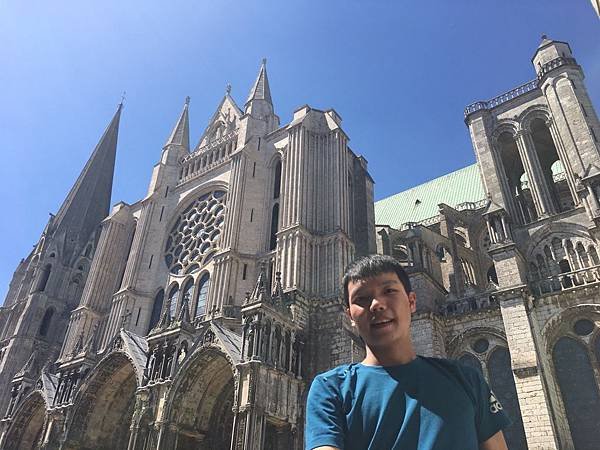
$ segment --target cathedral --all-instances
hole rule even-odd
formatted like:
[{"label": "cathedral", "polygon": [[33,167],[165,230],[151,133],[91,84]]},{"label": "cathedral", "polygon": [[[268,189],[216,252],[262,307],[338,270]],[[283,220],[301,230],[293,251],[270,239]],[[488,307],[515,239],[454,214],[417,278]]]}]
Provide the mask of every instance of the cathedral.
[{"label": "cathedral", "polygon": [[510,449],[596,449],[600,440],[600,213],[600,123],[586,91],[583,72],[567,43],[544,37],[531,58],[536,78],[498,96],[466,106],[465,117],[477,163],[374,203],[374,184],[365,159],[352,149],[338,112],[303,106],[283,126],[275,113],[264,59],[243,108],[238,106],[227,90],[195,147],[190,146],[188,97],[152,171],[146,196],[132,204],[110,202],[122,104],[117,110],[57,213],[51,216],[32,251],[17,266],[0,313],[0,449],[230,450],[302,450],[305,396],[315,375],[336,365],[362,360],[365,348],[346,316],[338,285],[345,266],[357,256],[374,253],[393,255],[407,268],[418,300],[411,331],[419,355],[455,358],[482,372],[513,424],[504,432]]}]

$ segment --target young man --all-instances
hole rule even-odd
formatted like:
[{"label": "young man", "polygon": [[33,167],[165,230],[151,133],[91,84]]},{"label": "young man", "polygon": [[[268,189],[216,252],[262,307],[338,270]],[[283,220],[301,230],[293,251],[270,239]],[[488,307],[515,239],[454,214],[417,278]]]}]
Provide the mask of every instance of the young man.
[{"label": "young man", "polygon": [[344,297],[348,315],[366,345],[366,356],[362,363],[339,366],[314,378],[308,395],[305,439],[307,450],[368,450],[480,450],[507,450],[502,431],[510,422],[479,372],[450,360],[421,357],[415,354],[410,333],[411,315],[416,309],[416,297],[410,286],[409,278],[399,263],[389,256],[373,255],[361,258],[349,265],[343,279]]}]

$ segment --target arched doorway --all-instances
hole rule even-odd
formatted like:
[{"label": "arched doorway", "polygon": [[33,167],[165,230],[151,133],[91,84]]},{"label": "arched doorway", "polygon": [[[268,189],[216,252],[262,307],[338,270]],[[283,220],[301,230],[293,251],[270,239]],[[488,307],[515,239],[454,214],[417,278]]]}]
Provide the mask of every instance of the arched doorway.
[{"label": "arched doorway", "polygon": [[170,397],[170,412],[171,424],[176,431],[174,436],[170,437],[170,447],[178,450],[229,450],[231,443],[231,436],[233,424],[233,414],[232,409],[234,393],[234,382],[231,364],[219,350],[213,347],[200,349],[198,354],[191,357],[190,363],[183,366],[181,372],[173,384],[173,392]]},{"label": "arched doorway", "polygon": [[44,400],[40,392],[32,392],[23,402],[14,415],[13,422],[7,434],[3,448],[6,450],[32,450],[40,447],[46,411]]},{"label": "arched doorway", "polygon": [[135,393],[137,386],[137,381],[134,367],[127,357],[122,353],[114,353],[98,365],[82,386],[81,391],[76,395],[73,418],[68,429],[66,442],[64,448],[71,450],[123,450],[127,449],[130,425],[135,403]]}]

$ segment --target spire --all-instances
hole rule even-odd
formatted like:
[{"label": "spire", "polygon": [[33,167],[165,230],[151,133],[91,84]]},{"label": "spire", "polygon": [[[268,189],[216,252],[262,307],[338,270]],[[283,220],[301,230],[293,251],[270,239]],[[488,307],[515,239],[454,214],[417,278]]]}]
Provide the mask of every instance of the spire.
[{"label": "spire", "polygon": [[250,301],[255,302],[271,302],[270,294],[268,290],[268,283],[265,264],[263,261],[260,265],[259,274],[255,287],[250,296]]},{"label": "spire", "polygon": [[121,101],[112,119],[76,181],[53,220],[53,230],[56,236],[61,234],[70,235],[70,239],[66,239],[65,258],[69,258],[72,251],[85,245],[91,234],[99,224],[109,213],[116,153],[119,124],[123,104]]},{"label": "spire", "polygon": [[258,76],[246,102],[246,108],[248,108],[249,104],[254,101],[259,100],[263,100],[272,106],[272,102],[269,84],[266,69],[266,59],[263,58],[259,72]]},{"label": "spire", "polygon": [[165,145],[165,147],[169,145],[178,145],[183,146],[185,150],[189,152],[189,115],[188,111],[189,107],[190,97],[188,96],[185,101],[184,107],[182,112]]}]

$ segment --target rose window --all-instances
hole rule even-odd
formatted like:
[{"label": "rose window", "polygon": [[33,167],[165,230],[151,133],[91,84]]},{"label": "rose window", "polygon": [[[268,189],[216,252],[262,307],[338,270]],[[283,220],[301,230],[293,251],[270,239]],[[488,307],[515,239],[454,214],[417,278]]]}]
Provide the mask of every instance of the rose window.
[{"label": "rose window", "polygon": [[217,190],[201,196],[183,211],[172,228],[167,241],[165,252],[165,261],[171,273],[176,274],[189,274],[197,271],[211,260],[217,249],[224,219],[226,191]]}]

